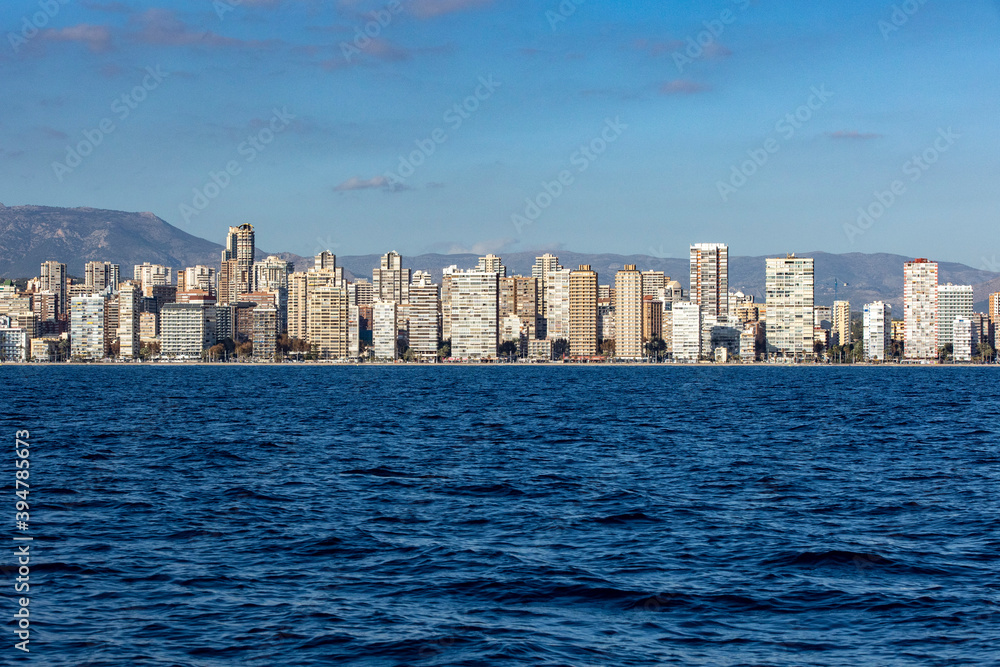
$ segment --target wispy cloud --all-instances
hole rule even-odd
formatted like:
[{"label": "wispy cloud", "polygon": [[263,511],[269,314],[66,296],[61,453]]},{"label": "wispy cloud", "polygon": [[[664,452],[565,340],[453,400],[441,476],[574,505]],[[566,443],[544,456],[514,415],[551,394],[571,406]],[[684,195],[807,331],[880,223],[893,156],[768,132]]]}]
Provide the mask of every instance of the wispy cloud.
[{"label": "wispy cloud", "polygon": [[827,136],[833,139],[860,140],[869,140],[881,138],[884,135],[873,133],[863,133],[852,130],[840,130],[842,131],[828,132]]},{"label": "wispy cloud", "polygon": [[84,8],[89,10],[110,13],[115,13],[126,14],[135,11],[132,7],[121,2],[116,1],[106,2],[99,2],[91,0],[84,0],[79,4]]},{"label": "wispy cloud", "polygon": [[255,40],[247,40],[225,37],[211,31],[201,31],[193,29],[179,19],[173,11],[156,8],[152,8],[130,19],[131,36],[134,40],[144,44],[163,46],[194,46],[252,48],[263,48],[279,44],[276,40],[259,41]]},{"label": "wispy cloud", "polygon": [[660,93],[664,95],[690,95],[708,91],[711,87],[691,80],[681,79],[675,80],[663,83],[660,87]]},{"label": "wispy cloud", "polygon": [[413,0],[409,3],[408,8],[410,13],[420,18],[430,18],[484,7],[492,4],[495,0]]},{"label": "wispy cloud", "polygon": [[353,177],[339,184],[332,189],[336,192],[346,192],[362,190],[379,189],[388,192],[399,192],[410,188],[400,184],[393,184],[385,176],[378,176],[366,180],[359,177]]},{"label": "wispy cloud", "polygon": [[42,31],[41,35],[44,40],[55,42],[77,42],[85,44],[91,52],[101,53],[111,50],[112,46],[111,31],[107,26],[87,24],[79,24],[59,29],[50,29]]},{"label": "wispy cloud", "polygon": [[636,50],[652,56],[668,55],[680,48],[684,46],[684,41],[676,40],[661,41],[645,39],[639,39],[632,43],[632,48]]}]

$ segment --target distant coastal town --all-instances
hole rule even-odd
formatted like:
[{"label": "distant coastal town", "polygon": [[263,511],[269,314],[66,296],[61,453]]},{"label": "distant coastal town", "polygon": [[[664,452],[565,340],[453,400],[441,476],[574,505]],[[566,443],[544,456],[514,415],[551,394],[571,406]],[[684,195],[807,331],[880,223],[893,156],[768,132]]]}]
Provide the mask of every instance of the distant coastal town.
[{"label": "distant coastal town", "polygon": [[745,364],[760,363],[891,364],[997,363],[996,330],[1000,315],[1000,292],[989,295],[988,313],[974,312],[972,285],[939,284],[938,264],[923,258],[904,263],[903,313],[882,300],[860,305],[837,299],[832,306],[815,305],[815,259],[790,255],[766,259],[766,294],[764,303],[729,286],[729,250],[726,244],[700,243],[690,246],[689,290],[663,272],[626,265],[604,284],[589,264],[565,269],[551,253],[537,257],[529,275],[509,275],[501,257],[488,253],[473,267],[447,266],[436,283],[429,272],[404,268],[401,255],[389,251],[372,270],[372,278],[348,280],[333,254],[321,251],[307,270],[295,271],[291,263],[273,255],[257,262],[254,226],[245,224],[229,228],[219,266],[176,267],[145,263],[133,267],[131,279],[123,279],[120,265],[105,261],[86,262],[82,280],[72,278],[59,260],[41,262],[39,276],[25,281],[0,281],[0,361],[5,362],[423,363],[605,363],[616,362]]}]

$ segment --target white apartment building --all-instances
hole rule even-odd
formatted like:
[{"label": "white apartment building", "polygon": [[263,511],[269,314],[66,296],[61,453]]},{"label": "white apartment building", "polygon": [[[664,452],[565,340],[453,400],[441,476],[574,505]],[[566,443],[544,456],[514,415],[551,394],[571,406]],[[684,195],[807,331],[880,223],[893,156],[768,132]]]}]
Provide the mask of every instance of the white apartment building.
[{"label": "white apartment building", "polygon": [[871,361],[885,361],[891,349],[891,336],[892,308],[890,304],[880,301],[864,305],[863,316],[863,346],[865,359]]},{"label": "white apartment building", "polygon": [[414,275],[414,280],[409,289],[409,349],[422,361],[435,361],[437,352],[441,338],[441,305],[440,286],[432,282],[429,274],[418,270]]},{"label": "white apartment building", "polygon": [[909,360],[918,361],[929,361],[937,358],[939,349],[938,264],[921,258],[904,264],[904,357]]},{"label": "white apartment building", "polygon": [[217,319],[216,321],[216,306],[197,303],[170,303],[164,305],[160,312],[160,328],[161,356],[179,359],[200,359],[202,351],[216,344]]},{"label": "white apartment building", "polygon": [[105,298],[101,295],[96,296],[81,296],[73,298],[71,304],[70,328],[71,356],[75,358],[86,359],[102,359],[105,355]]},{"label": "white apartment building", "polygon": [[459,271],[451,274],[451,310],[450,314],[451,328],[451,352],[453,357],[462,359],[495,358],[497,354],[499,331],[499,275],[493,272]]},{"label": "white apartment building", "polygon": [[697,362],[700,358],[702,350],[702,323],[701,308],[696,302],[679,302],[672,305],[672,350],[674,360],[684,362]]},{"label": "white apartment building", "polygon": [[974,293],[972,285],[954,285],[950,283],[938,286],[938,311],[939,315],[938,342],[939,348],[956,343],[956,338],[953,333],[953,328],[956,318],[962,318],[971,319],[974,312]]},{"label": "white apartment building", "polygon": [[975,351],[973,347],[973,335],[974,329],[972,319],[968,317],[956,317],[952,322],[951,328],[953,351],[953,357],[955,361],[964,362],[970,362]]},{"label": "white apartment building", "polygon": [[545,284],[545,305],[546,337],[551,340],[570,339],[570,278],[572,273],[570,269],[559,269],[546,273]]},{"label": "white apartment building", "polygon": [[815,338],[814,323],[814,260],[789,254],[784,258],[767,258],[766,263],[766,330],[767,352],[772,355],[799,357],[813,355]]},{"label": "white apartment building", "polygon": [[397,339],[399,330],[397,304],[392,301],[380,301],[374,301],[372,318],[373,346],[375,359],[379,361],[395,361],[398,357]]}]

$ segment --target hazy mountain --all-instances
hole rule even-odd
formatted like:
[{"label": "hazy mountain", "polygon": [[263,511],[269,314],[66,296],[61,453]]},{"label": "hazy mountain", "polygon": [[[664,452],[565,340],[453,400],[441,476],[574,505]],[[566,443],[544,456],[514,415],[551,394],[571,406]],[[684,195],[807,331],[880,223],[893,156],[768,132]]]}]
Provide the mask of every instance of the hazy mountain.
[{"label": "hazy mountain", "polygon": [[[166,222],[149,212],[136,213],[88,208],[62,208],[38,206],[6,207],[0,203],[0,276],[7,278],[37,277],[41,262],[54,259],[65,263],[70,275],[83,276],[87,261],[109,261],[120,264],[123,277],[131,277],[133,265],[149,262],[180,268],[202,264],[218,267],[223,246],[188,233]],[[298,256],[282,254],[284,258],[294,261]],[[263,257],[268,253],[258,250],[258,256]]]},{"label": "hazy mountain", "polygon": [[[38,275],[40,262],[54,258],[67,264],[69,274],[82,276],[85,262],[93,260],[111,261],[122,265],[122,276],[131,276],[131,266],[147,261],[169,265],[176,269],[199,264],[218,266],[222,245],[191,235],[150,213],[134,213],[86,208],[61,208],[37,206],[6,207],[0,204],[0,278],[20,278]],[[852,253],[839,255],[819,252],[801,254],[816,258],[816,303],[832,305],[837,281],[837,297],[850,300],[857,311],[864,303],[880,299],[890,302],[901,314],[903,263],[913,258],[896,255]],[[642,270],[661,270],[688,289],[688,257],[659,257],[644,255],[587,254],[562,251],[556,253],[564,267],[573,268],[587,263],[598,272],[601,284],[613,284],[614,272],[626,264],[635,264]],[[979,270],[961,264],[941,262],[941,282],[975,285],[977,309],[984,310],[987,294],[1000,290],[1000,273]],[[730,257],[730,287],[764,299],[765,257]],[[453,264],[466,269],[476,265],[477,254],[428,254],[404,258],[404,267],[429,271],[438,280],[442,269]],[[349,277],[371,277],[371,270],[379,264],[379,255],[338,256],[338,264],[344,267]],[[529,274],[537,252],[519,252],[502,256],[509,273]],[[313,260],[288,253],[271,253],[293,262],[298,270],[306,270]],[[258,250],[260,259],[270,253]]]}]

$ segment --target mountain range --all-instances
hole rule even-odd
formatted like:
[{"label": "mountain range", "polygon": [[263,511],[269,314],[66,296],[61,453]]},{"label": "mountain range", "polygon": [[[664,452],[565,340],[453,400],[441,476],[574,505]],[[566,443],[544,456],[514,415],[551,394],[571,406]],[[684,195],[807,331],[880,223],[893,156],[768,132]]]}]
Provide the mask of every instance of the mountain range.
[{"label": "mountain range", "polygon": [[[38,275],[41,261],[56,260],[66,263],[70,275],[82,276],[87,261],[109,261],[121,265],[123,277],[131,275],[131,266],[148,262],[180,268],[200,264],[218,266],[223,245],[189,234],[148,212],[137,213],[87,208],[63,208],[40,206],[0,206],[0,278],[23,278]],[[885,253],[871,254],[859,253],[837,254],[814,252],[799,254],[816,259],[816,304],[829,306],[836,297],[852,301],[853,310],[860,310],[862,303],[878,300],[888,301],[901,314],[902,302],[903,263],[913,258]],[[642,270],[661,270],[688,289],[688,259],[637,254],[631,255],[554,251],[565,268],[589,265],[598,272],[602,284],[613,283],[613,273],[626,264],[635,264]],[[1000,273],[976,269],[959,263],[939,262],[941,283],[973,284],[977,310],[984,310],[988,294],[1000,291]],[[764,300],[765,256],[730,256],[730,289],[755,295],[760,302]],[[453,264],[465,269],[477,265],[477,254],[426,254],[404,258],[404,266],[429,272],[439,279],[442,269]],[[337,256],[338,263],[350,277],[368,277],[379,262],[379,255]],[[502,255],[509,274],[529,274],[538,252],[519,252]],[[256,251],[259,258],[272,254],[292,262],[298,271],[310,267],[312,259],[285,252]]]}]

